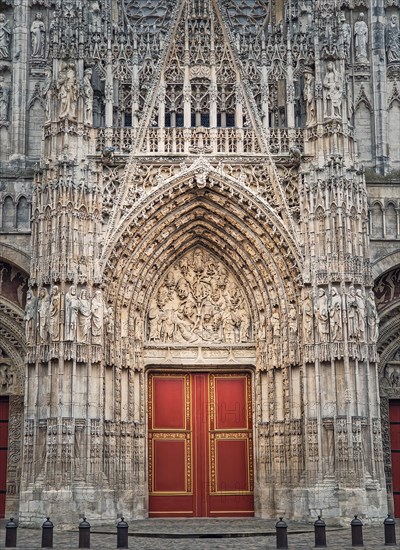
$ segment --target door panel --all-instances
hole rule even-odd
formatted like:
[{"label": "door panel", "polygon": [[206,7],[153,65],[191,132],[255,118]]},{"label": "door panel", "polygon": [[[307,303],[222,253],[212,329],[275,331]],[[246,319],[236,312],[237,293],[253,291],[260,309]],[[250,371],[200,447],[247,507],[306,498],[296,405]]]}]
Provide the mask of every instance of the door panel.
[{"label": "door panel", "polygon": [[239,374],[180,374],[178,373],[149,373],[149,517],[181,516],[185,517],[226,516],[253,516],[253,502],[251,375],[247,373]]},{"label": "door panel", "polygon": [[171,374],[149,374],[149,396],[148,402],[149,434],[149,516],[154,514],[163,516],[174,515],[190,516],[194,514],[194,508],[192,484],[192,459],[191,442],[192,434],[190,412],[190,404],[191,382],[189,375]]},{"label": "door panel", "polygon": [[252,434],[251,397],[251,377],[249,373],[242,374],[209,374],[210,392],[209,446],[210,450],[210,489],[208,510],[210,516],[253,516],[253,509]]},{"label": "door panel", "polygon": [[7,477],[8,439],[9,404],[9,397],[0,397],[0,518],[5,518],[5,503],[6,499]]},{"label": "door panel", "polygon": [[389,403],[390,437],[391,445],[392,480],[392,486],[394,502],[394,513],[395,517],[400,517],[400,401],[396,400],[390,400]]}]

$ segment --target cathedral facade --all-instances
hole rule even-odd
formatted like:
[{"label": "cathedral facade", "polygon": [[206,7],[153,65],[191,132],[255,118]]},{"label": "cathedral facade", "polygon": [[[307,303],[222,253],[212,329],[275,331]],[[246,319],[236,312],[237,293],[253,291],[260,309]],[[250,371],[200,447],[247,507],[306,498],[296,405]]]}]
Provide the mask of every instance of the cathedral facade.
[{"label": "cathedral facade", "polygon": [[400,517],[400,466],[397,462],[400,415],[400,1],[393,0],[0,0],[0,516],[15,515],[23,525],[40,525],[49,514],[57,525],[72,525],[84,514],[95,525],[118,518],[255,516],[348,521],[355,513],[369,521],[381,520],[388,511]]}]

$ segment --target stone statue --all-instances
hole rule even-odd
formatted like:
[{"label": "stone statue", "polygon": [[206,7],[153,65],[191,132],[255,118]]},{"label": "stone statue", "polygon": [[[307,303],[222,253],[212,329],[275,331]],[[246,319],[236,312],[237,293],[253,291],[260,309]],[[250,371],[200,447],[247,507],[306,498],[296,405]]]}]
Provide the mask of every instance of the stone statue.
[{"label": "stone statue", "polygon": [[45,79],[42,90],[42,96],[45,102],[45,112],[46,122],[51,121],[51,111],[52,89],[52,82],[53,84],[52,72],[50,69],[46,69],[45,75]]},{"label": "stone statue", "polygon": [[341,42],[343,50],[343,57],[348,60],[350,56],[351,40],[351,28],[350,24],[346,21],[346,17],[344,12],[340,12],[339,21],[340,24]]},{"label": "stone statue", "polygon": [[61,301],[61,296],[59,292],[58,286],[55,285],[52,289],[51,293],[50,302],[49,327],[49,332],[51,341],[59,341],[60,337],[60,323]]},{"label": "stone statue", "polygon": [[94,294],[91,305],[91,309],[92,323],[91,327],[92,335],[92,339],[93,343],[97,344],[101,344],[102,340],[104,320],[104,302],[101,289],[97,289]]},{"label": "stone statue", "polygon": [[8,120],[9,96],[9,88],[6,83],[0,81],[0,124],[3,122],[7,122]]},{"label": "stone statue", "polygon": [[91,83],[92,71],[93,70],[89,68],[84,71],[83,87],[84,97],[84,122],[88,124],[93,124],[93,89]]},{"label": "stone statue", "polygon": [[94,0],[90,3],[89,16],[89,32],[96,33],[101,33],[101,9],[98,0]]},{"label": "stone statue", "polygon": [[65,340],[70,341],[75,340],[77,332],[77,320],[79,308],[79,300],[76,293],[76,287],[72,284],[69,290],[65,297]]},{"label": "stone statue", "polygon": [[358,338],[361,342],[365,340],[365,301],[361,289],[357,289],[356,294],[357,311],[358,317],[357,321],[358,327]]},{"label": "stone statue", "polygon": [[359,335],[358,320],[358,312],[357,310],[358,306],[356,298],[356,294],[355,290],[352,285],[349,290],[349,294],[347,296],[347,306],[348,328],[348,336],[350,340],[357,340]]},{"label": "stone statue", "polygon": [[39,338],[40,343],[47,343],[48,331],[48,322],[49,304],[49,300],[48,293],[46,288],[42,287],[39,292],[38,304],[37,313],[37,322]]},{"label": "stone statue", "polygon": [[37,13],[33,22],[30,29],[31,39],[31,54],[32,58],[43,59],[45,58],[46,31],[45,25],[42,19],[42,13]]},{"label": "stone statue", "polygon": [[325,118],[341,118],[342,114],[343,83],[342,76],[336,70],[333,62],[328,62],[327,67],[327,71],[324,78],[323,84],[324,114]]},{"label": "stone statue", "polygon": [[303,322],[305,343],[309,343],[309,344],[313,342],[313,306],[311,297],[309,291],[304,298],[303,303]]},{"label": "stone statue", "polygon": [[303,92],[306,105],[306,112],[307,114],[306,125],[310,126],[316,123],[316,112],[315,89],[315,79],[311,68],[306,68],[304,74],[304,88]]},{"label": "stone statue", "polygon": [[79,300],[78,320],[77,335],[77,343],[88,343],[89,341],[90,330],[91,312],[90,301],[88,298],[86,289],[82,289],[80,293]]},{"label": "stone statue", "polygon": [[63,66],[56,84],[58,95],[60,103],[60,108],[59,117],[64,118],[68,117],[72,118],[76,118],[76,104],[78,95],[77,91],[76,72],[74,63],[68,63]]},{"label": "stone statue", "polygon": [[33,294],[32,290],[28,289],[26,297],[25,313],[24,314],[25,326],[26,344],[30,345],[35,343],[35,337],[36,333],[35,329],[36,317],[36,299]]},{"label": "stone statue", "polygon": [[328,299],[324,290],[321,287],[318,291],[318,295],[316,303],[315,315],[317,323],[317,327],[319,336],[319,343],[327,343],[329,339],[329,324],[328,303]]},{"label": "stone statue", "polygon": [[394,14],[390,17],[390,21],[386,27],[386,45],[387,59],[389,63],[395,63],[400,62],[400,35],[398,15]]},{"label": "stone statue", "polygon": [[11,31],[9,26],[9,22],[6,19],[4,14],[0,13],[0,59],[6,59],[10,57],[10,51],[9,46],[11,39]]},{"label": "stone statue", "polygon": [[364,13],[361,12],[354,26],[355,44],[355,60],[358,62],[363,62],[367,61],[368,57],[367,47],[368,43],[368,28],[367,24],[364,19]]},{"label": "stone statue", "polygon": [[338,341],[342,340],[343,336],[342,325],[342,302],[341,297],[336,288],[332,287],[331,291],[331,295],[329,307],[329,317],[330,321],[331,341]]},{"label": "stone statue", "polygon": [[378,339],[379,327],[379,317],[376,309],[374,291],[370,290],[367,296],[366,310],[367,314],[367,321],[369,340],[370,343],[376,343]]}]

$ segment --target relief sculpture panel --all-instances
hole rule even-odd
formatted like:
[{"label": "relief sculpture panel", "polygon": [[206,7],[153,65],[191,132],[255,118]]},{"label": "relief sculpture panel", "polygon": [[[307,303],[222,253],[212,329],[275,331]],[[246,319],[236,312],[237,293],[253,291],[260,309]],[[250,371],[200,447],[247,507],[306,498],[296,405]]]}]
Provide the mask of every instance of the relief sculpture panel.
[{"label": "relief sculpture panel", "polygon": [[223,264],[202,248],[197,248],[184,256],[167,271],[150,304],[147,319],[147,339],[149,343],[163,344],[172,343],[198,344],[202,343],[213,344],[223,343],[240,344],[251,342],[253,338],[252,322],[247,301],[236,278]]}]

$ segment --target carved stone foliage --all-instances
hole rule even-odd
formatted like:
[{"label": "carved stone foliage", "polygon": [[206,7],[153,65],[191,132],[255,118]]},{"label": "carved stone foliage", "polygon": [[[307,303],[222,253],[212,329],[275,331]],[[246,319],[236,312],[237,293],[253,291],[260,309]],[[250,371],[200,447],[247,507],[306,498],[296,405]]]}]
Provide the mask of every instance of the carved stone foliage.
[{"label": "carved stone foliage", "polygon": [[210,344],[223,343],[237,344],[251,342],[253,338],[252,324],[249,309],[238,282],[223,264],[202,248],[197,248],[181,258],[166,274],[157,291],[156,297],[152,300],[148,314],[148,324],[147,341],[157,343],[181,343],[194,344],[206,342]]}]

